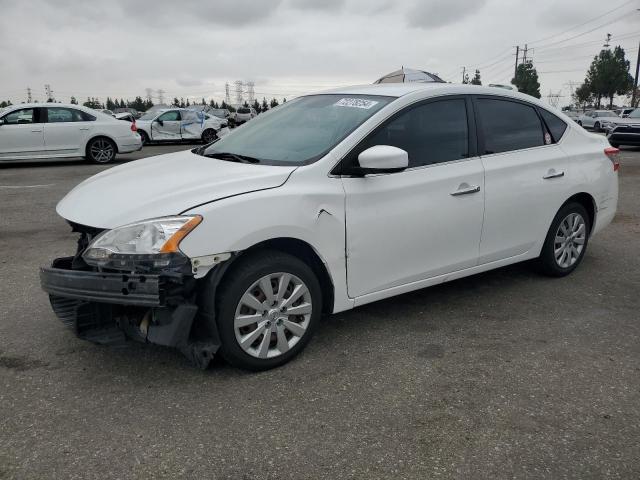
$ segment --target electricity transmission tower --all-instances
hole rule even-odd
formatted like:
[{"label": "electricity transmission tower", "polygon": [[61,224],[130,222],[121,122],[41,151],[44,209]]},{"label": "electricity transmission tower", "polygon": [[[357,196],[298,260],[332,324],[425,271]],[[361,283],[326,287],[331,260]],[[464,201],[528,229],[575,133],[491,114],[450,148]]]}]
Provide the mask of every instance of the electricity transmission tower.
[{"label": "electricity transmission tower", "polygon": [[54,93],[52,89],[51,88],[50,84],[45,84],[45,89],[47,100],[47,102],[54,102],[55,100],[53,94]]},{"label": "electricity transmission tower", "polygon": [[251,81],[246,81],[247,88],[248,102],[250,106],[254,103],[255,99],[255,94],[254,90],[255,82]]},{"label": "electricity transmission tower", "polygon": [[236,80],[235,83],[235,93],[236,105],[240,107],[243,103],[243,82],[240,80]]},{"label": "electricity transmission tower", "polygon": [[553,93],[550,89],[547,99],[548,103],[553,107],[557,109],[561,95],[561,91],[556,92],[558,93]]},{"label": "electricity transmission tower", "polygon": [[226,82],[225,85],[225,102],[227,105],[231,105],[230,92],[230,86],[228,82]]}]

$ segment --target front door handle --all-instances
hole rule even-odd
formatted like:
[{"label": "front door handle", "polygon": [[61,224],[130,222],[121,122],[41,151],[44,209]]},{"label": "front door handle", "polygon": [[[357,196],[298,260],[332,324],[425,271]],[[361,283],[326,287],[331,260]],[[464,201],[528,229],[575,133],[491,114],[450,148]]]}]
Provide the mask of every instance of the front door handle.
[{"label": "front door handle", "polygon": [[84,131],[88,131],[90,129],[87,127],[82,127],[78,130]]},{"label": "front door handle", "polygon": [[455,191],[450,193],[450,195],[454,196],[458,196],[467,194],[471,194],[476,193],[480,191],[480,186],[468,185],[467,183],[463,183],[457,188],[459,189]]},{"label": "front door handle", "polygon": [[40,133],[42,132],[41,128],[40,130],[33,130],[30,132],[35,133]]},{"label": "front door handle", "polygon": [[562,177],[565,175],[564,171],[556,171],[555,169],[551,169],[547,172],[548,173],[541,178],[546,179],[550,179]]}]

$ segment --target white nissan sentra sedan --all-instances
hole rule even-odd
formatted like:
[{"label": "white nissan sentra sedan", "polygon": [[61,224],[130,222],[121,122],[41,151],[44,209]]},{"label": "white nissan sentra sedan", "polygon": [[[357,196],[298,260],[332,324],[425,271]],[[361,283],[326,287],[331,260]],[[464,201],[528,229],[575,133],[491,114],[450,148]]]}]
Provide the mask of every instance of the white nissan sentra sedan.
[{"label": "white nissan sentra sedan", "polygon": [[82,157],[94,163],[110,163],[118,153],[129,153],[142,149],[142,141],[136,130],[136,123],[126,123],[117,120],[112,116],[96,110],[73,104],[39,103],[41,104],[21,104],[12,106],[0,112],[0,162],[22,160],[63,159],[77,157]]},{"label": "white nissan sentra sedan", "polygon": [[552,276],[568,275],[582,262],[590,237],[610,223],[616,211],[618,194],[617,151],[603,137],[588,133],[560,113],[529,96],[501,89],[435,83],[366,85],[300,97],[258,117],[223,138],[193,150],[159,156],[112,168],[84,181],[59,202],[56,210],[80,236],[77,253],[41,269],[41,283],[57,315],[81,337],[99,343],[121,342],[127,338],[180,348],[197,366],[205,367],[216,352],[237,367],[262,371],[291,360],[309,341],[323,313],[339,312],[385,298],[522,261],[533,260],[541,271]]}]

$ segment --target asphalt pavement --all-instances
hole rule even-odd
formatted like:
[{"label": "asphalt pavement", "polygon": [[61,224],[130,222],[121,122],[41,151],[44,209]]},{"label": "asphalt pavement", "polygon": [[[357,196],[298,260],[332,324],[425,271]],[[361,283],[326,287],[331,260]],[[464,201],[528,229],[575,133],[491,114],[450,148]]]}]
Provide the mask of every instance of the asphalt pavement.
[{"label": "asphalt pavement", "polygon": [[[539,276],[524,265],[516,265],[404,295],[324,318],[313,341],[297,359],[279,369],[257,374],[236,370],[219,361],[206,371],[196,370],[175,350],[132,343],[122,347],[102,347],[79,340],[57,320],[39,286],[38,267],[74,251],[76,237],[55,211],[55,204],[78,182],[107,168],[78,161],[0,166],[0,479],[75,479],[176,478],[237,479],[527,479],[639,479],[640,475],[640,149],[625,149],[622,158],[619,211],[612,225],[591,240],[585,260],[573,275],[558,280]],[[193,146],[148,146],[141,152],[120,158],[121,162]]]}]

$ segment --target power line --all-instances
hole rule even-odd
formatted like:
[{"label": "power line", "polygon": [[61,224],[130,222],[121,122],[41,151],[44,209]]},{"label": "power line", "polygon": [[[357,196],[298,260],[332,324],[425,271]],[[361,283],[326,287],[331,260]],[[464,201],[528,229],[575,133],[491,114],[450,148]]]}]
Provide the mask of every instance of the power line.
[{"label": "power line", "polygon": [[636,0],[628,0],[618,6],[612,9],[588,20],[563,31],[541,39],[530,41],[529,44],[534,44],[542,42],[562,35],[575,29],[585,25],[601,18],[620,9]]}]

